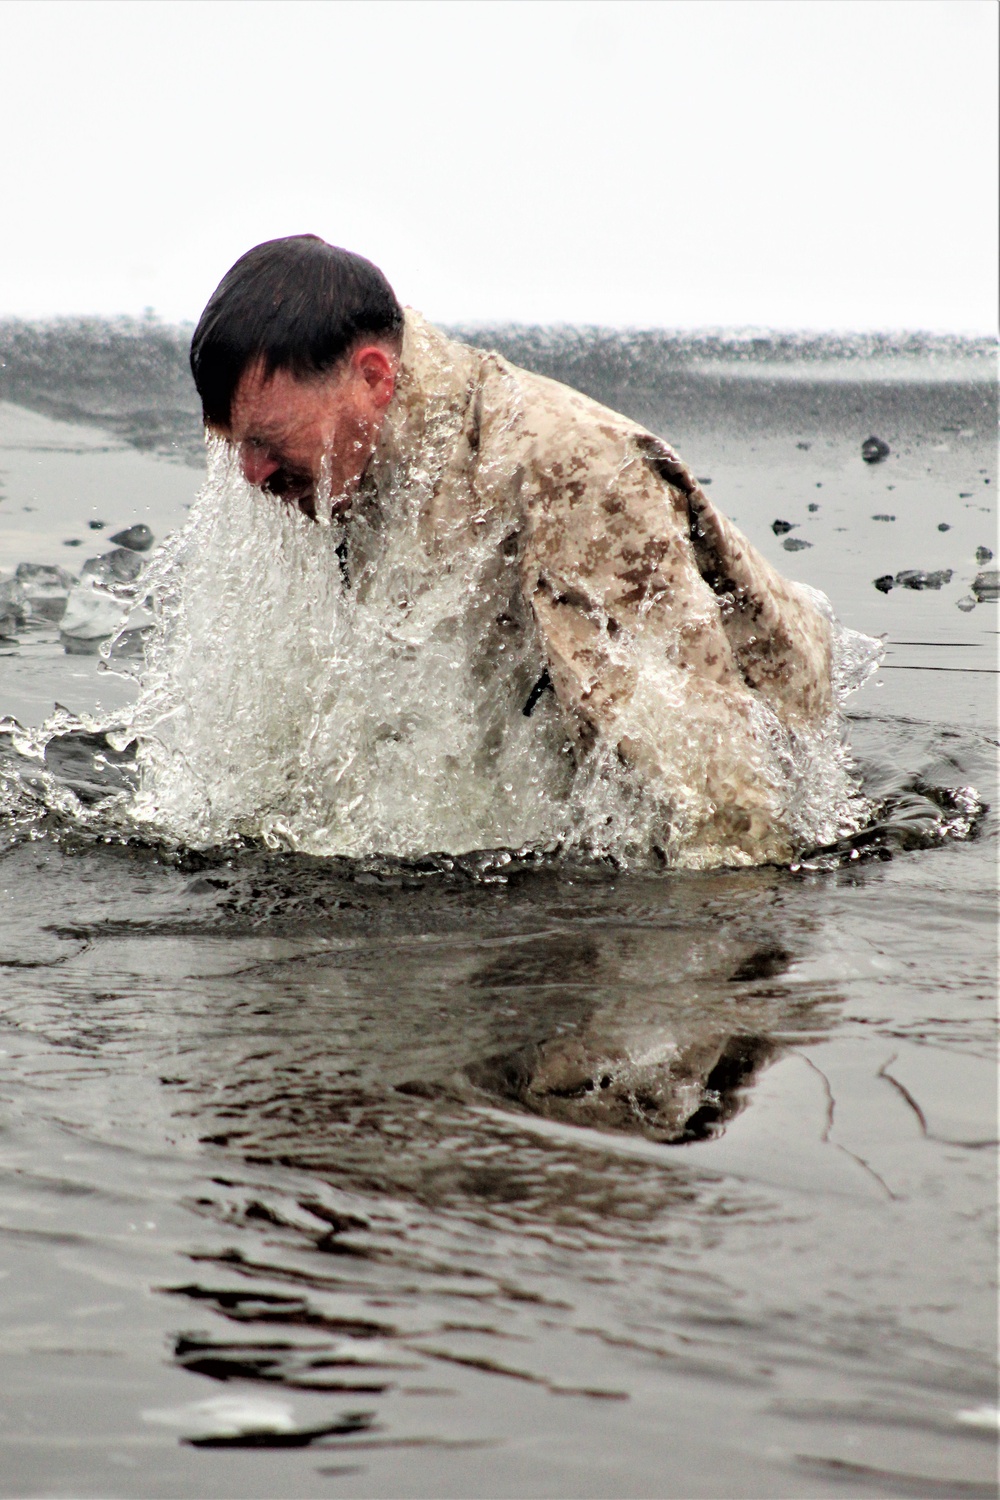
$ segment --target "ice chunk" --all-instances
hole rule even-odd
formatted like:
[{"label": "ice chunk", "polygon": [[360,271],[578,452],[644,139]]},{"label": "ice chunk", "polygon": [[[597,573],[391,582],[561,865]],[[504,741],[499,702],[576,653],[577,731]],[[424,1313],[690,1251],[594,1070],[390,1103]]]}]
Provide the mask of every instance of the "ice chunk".
[{"label": "ice chunk", "polygon": [[86,577],[73,588],[68,598],[65,611],[60,622],[60,633],[62,637],[78,641],[97,641],[113,635],[124,619],[128,606],[105,591],[92,578]]},{"label": "ice chunk", "polygon": [[22,589],[32,617],[58,622],[64,613],[67,597],[76,580],[70,572],[60,566],[23,562],[16,569],[15,578]]}]

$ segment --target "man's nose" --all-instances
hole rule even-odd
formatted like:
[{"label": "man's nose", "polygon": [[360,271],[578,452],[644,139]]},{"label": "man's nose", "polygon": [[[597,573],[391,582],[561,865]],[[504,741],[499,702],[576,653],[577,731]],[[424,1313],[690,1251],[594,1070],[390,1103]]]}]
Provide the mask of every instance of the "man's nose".
[{"label": "man's nose", "polygon": [[239,454],[241,468],[244,476],[251,485],[259,487],[280,467],[280,462],[268,452],[268,450],[253,443],[245,442],[240,445]]}]

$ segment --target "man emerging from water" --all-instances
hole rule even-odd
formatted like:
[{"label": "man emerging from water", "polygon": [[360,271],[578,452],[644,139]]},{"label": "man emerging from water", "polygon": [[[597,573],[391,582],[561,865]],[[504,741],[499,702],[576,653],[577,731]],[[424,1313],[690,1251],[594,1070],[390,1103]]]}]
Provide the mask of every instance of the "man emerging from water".
[{"label": "man emerging from water", "polygon": [[459,571],[488,552],[470,577],[468,609],[479,642],[476,672],[507,713],[557,715],[575,760],[601,753],[663,808],[664,837],[706,849],[705,863],[786,860],[797,837],[784,771],[832,720],[831,626],[808,591],[783,579],[712,505],[672,448],[653,434],[575,391],[448,338],[398,302],[383,274],[363,258],[306,235],[259,244],[233,265],[210,300],[194,334],[190,358],[208,429],[232,444],[247,482],[316,521],[337,518],[337,556],[346,589],[363,590],[379,565],[380,537],[399,523],[405,504],[431,569]]}]

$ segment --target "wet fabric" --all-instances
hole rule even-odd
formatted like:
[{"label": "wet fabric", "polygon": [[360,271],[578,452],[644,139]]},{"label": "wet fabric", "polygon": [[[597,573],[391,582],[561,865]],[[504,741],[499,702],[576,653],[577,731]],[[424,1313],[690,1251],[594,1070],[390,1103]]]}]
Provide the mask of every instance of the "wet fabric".
[{"label": "wet fabric", "polygon": [[[360,589],[377,566],[382,536],[404,509],[418,511],[420,535],[433,568],[455,570],[491,536],[491,567],[477,574],[467,608],[480,617],[482,672],[494,675],[502,697],[532,713],[541,694],[551,685],[577,758],[600,746],[628,766],[647,792],[664,800],[664,816],[736,864],[788,858],[790,846],[782,764],[795,757],[799,740],[829,728],[833,709],[830,624],[804,588],[782,578],[713,505],[672,448],[641,426],[569,388],[448,338],[408,309],[398,387],[348,528],[344,556],[348,578]],[[515,680],[505,673],[505,646],[527,633],[538,643],[535,653],[510,650]],[[415,601],[400,600],[403,615]]]}]

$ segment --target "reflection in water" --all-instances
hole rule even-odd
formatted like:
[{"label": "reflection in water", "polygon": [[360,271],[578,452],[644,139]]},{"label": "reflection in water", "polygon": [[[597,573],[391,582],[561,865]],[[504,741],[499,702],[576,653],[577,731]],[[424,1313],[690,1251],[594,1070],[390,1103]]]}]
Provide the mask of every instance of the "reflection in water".
[{"label": "reflection in water", "polygon": [[[815,1030],[823,1016],[780,981],[791,955],[773,929],[763,941],[736,923],[720,928],[689,891],[651,925],[584,925],[525,933],[428,935],[426,890],[410,898],[424,932],[408,935],[405,892],[372,889],[364,901],[355,882],[323,880],[325,904],[338,903],[340,941],[250,964],[234,979],[207,975],[202,979],[204,1047],[198,1044],[199,1021],[189,1013],[184,1042],[164,1081],[173,1114],[205,1144],[236,1149],[244,1159],[323,1170],[339,1182],[453,1206],[464,1199],[508,1203],[553,1191],[519,1172],[508,1153],[499,1172],[470,1105],[502,1103],[515,1127],[523,1111],[672,1144],[716,1135],[738,1111],[755,1076],[781,1049],[781,1037]],[[276,891],[262,860],[255,875],[198,875],[190,889],[238,909],[246,885],[255,904],[282,898],[292,910],[316,896],[316,870]],[[455,887],[445,892],[437,918],[452,925],[462,898]],[[589,904],[612,916],[606,888],[595,882]],[[392,934],[373,931],[392,906]],[[227,1037],[224,1067],[215,1038]]]},{"label": "reflection in water", "polygon": [[553,1040],[495,1057],[468,1069],[469,1078],[481,1088],[542,1115],[575,1124],[636,1133],[667,1143],[681,1143],[715,1136],[742,1105],[743,1094],[758,1068],[773,1054],[774,1048],[765,1036],[737,1035],[720,1038],[711,1034],[685,1045],[665,1032],[624,1036],[608,1034],[566,1041]]},{"label": "reflection in water", "polygon": [[[827,1085],[812,1056],[836,1063],[847,995],[839,962],[810,971],[842,917],[863,952],[870,906],[899,861],[824,875],[765,870],[639,880],[588,867],[523,870],[494,856],[457,869],[351,865],[254,851],[168,860],[143,847],[43,840],[14,847],[3,862],[14,933],[35,936],[5,950],[4,1048],[14,1097],[73,1140],[67,1179],[82,1181],[56,1218],[105,1277],[117,1218],[156,1223],[138,1305],[159,1304],[155,1360],[164,1348],[191,1395],[158,1396],[145,1417],[193,1462],[206,1448],[234,1463],[243,1451],[372,1467],[384,1489],[407,1492],[406,1453],[444,1453],[457,1490],[477,1489],[470,1465],[484,1442],[513,1492],[520,1431],[589,1434],[587,1452],[635,1453],[636,1486],[655,1471],[663,1439],[644,1449],[666,1405],[698,1426],[705,1389],[725,1389],[727,1421],[743,1421],[743,1444],[787,1443],[824,1456],[823,1423],[845,1431],[835,1396],[864,1386],[884,1393],[864,1451],[892,1469],[892,1412],[987,1401],[980,1361],[945,1354],[929,1395],[926,1335],[873,1309],[901,1298],[952,1305],[969,1271],[913,1261],[920,1209],[899,1177],[913,1154],[880,1159],[874,1137],[909,1142],[917,1118],[889,1076],[922,1094],[898,1037],[866,1036],[863,1070]],[[784,1371],[805,1372],[823,1398],[819,1417],[769,1415],[768,1401],[791,1398]],[[39,1165],[37,1187],[20,1178],[34,1227],[52,1200]],[[296,1468],[295,1483],[268,1469],[271,1493],[313,1493]],[[64,1146],[41,1139],[37,1162],[60,1160]],[[940,1179],[964,1201],[964,1179],[949,1168]],[[843,1146],[827,1143],[832,1095]],[[733,1476],[723,1455],[713,1482],[722,1494]],[[954,1315],[922,1312],[947,1334]],[[734,1142],[750,1171],[732,1176]],[[954,1150],[919,1136],[920,1152]]]},{"label": "reflection in water", "polygon": [[[950,861],[977,859],[921,811],[933,853],[869,860],[834,851],[830,871],[727,871],[636,880],[603,866],[527,861],[500,850],[415,864],[294,858],[252,848],[181,855],[88,835],[77,809],[129,768],[70,736],[50,747],[34,802],[17,752],[6,784],[18,808],[3,869],[10,900],[2,1040],[18,1091],[95,1152],[107,1189],[72,1198],[72,1224],[101,1271],[123,1170],[138,1203],[169,1169],[176,1222],[142,1288],[155,1287],[171,1365],[195,1398],[149,1414],[193,1462],[248,1454],[376,1471],[388,1489],[406,1492],[411,1448],[443,1455],[469,1493],[479,1444],[512,1476],[520,1430],[591,1434],[587,1451],[634,1452],[638,1486],[658,1467],[646,1443],[666,1402],[715,1455],[718,1494],[735,1482],[730,1460],[704,1432],[703,1391],[725,1389],[726,1422],[743,1421],[742,1449],[845,1456],[859,1388],[875,1395],[863,1450],[883,1472],[910,1472],[893,1436],[937,1420],[920,1472],[953,1444],[953,1476],[974,1474],[969,1432],[953,1440],[940,1410],[972,1411],[992,1399],[983,1359],[978,1231],[955,1260],[951,1234],[928,1229],[917,1171],[932,1172],[943,1226],[988,1199],[986,1154],[947,1143],[979,1140],[971,1123],[921,1125],[936,1098],[965,1099],[965,1079],[950,1087],[960,1054],[908,1043],[957,1034],[943,1016],[937,949],[920,960],[932,977],[924,1007],[913,1012],[919,977],[886,992],[883,979],[913,967],[912,885],[925,877],[940,917]],[[949,768],[935,740],[918,756],[911,727],[900,724],[898,748],[879,726],[887,820],[876,847],[884,858],[910,841],[892,809],[920,784],[941,810],[970,781],[988,784],[973,740]],[[966,973],[968,876],[955,899],[963,929],[948,962]],[[803,1373],[819,1394],[815,1409],[791,1405]],[[306,1485],[269,1469],[274,1492],[313,1493]],[[157,1204],[129,1216],[163,1222],[162,1189]],[[563,1410],[587,1402],[587,1423]],[[962,1045],[982,1045],[966,1020]]]},{"label": "reflection in water", "polygon": [[[639,1134],[666,1143],[680,1143],[715,1135],[739,1108],[754,1074],[777,1050],[767,1036],[732,1030],[733,1017],[721,1018],[717,1004],[703,1009],[651,1006],[640,992],[633,1001],[632,993],[592,1009],[571,1032],[564,1025],[540,1040],[526,1042],[467,1065],[465,1075],[476,1088],[535,1113],[574,1124]],[[570,943],[563,937],[532,944],[529,953],[506,953],[473,976],[471,983],[486,990],[514,988],[533,984],[566,990],[575,984],[594,985],[602,967],[602,956],[594,938],[576,936]],[[772,976],[788,966],[788,952],[772,944],[749,952],[729,977],[730,983]],[[688,983],[699,989],[698,980],[718,983],[718,974],[688,975]]]},{"label": "reflection in water", "polygon": [[[202,1025],[190,1029],[166,1079],[173,1114],[207,1144],[249,1164],[308,1173],[309,1188],[297,1194],[262,1193],[237,1172],[220,1179],[198,1210],[240,1235],[225,1253],[201,1256],[199,1277],[164,1289],[173,1297],[248,1330],[241,1340],[181,1323],[173,1353],[179,1367],[219,1382],[246,1381],[362,1401],[435,1387],[449,1366],[595,1400],[623,1399],[627,1393],[603,1377],[600,1354],[574,1380],[539,1353],[538,1320],[567,1334],[579,1318],[611,1331],[610,1305],[570,1305],[548,1257],[605,1255],[618,1244],[661,1244],[671,1218],[702,1201],[679,1162],[619,1162],[538,1140],[518,1124],[524,1111],[668,1143],[716,1134],[740,1106],[757,1070],[780,1051],[780,1037],[816,1031],[824,1007],[801,1002],[779,982],[791,956],[774,935],[783,925],[780,909],[769,910],[769,939],[755,939],[764,875],[741,920],[739,877],[654,892],[647,910],[592,876],[575,890],[541,873],[507,896],[521,910],[512,930],[483,927],[485,893],[449,884],[410,896],[421,932],[410,934],[402,883],[337,881],[324,872],[325,900],[339,902],[341,946],[264,960],[223,978],[204,977]],[[237,923],[271,901],[301,915],[318,896],[319,869],[270,859],[189,889],[215,898]],[[306,1427],[274,1434],[275,1444],[364,1445],[443,1441],[386,1434],[374,1407],[345,1413],[352,1431]],[[549,927],[524,932],[524,916],[540,902]],[[219,1066],[217,1036],[246,1038]],[[510,1124],[500,1131],[482,1102],[503,1105]],[[683,1292],[689,1318],[704,1294],[689,1285]],[[719,900],[736,920],[718,925]],[[522,1234],[536,1246],[526,1263]]]}]

